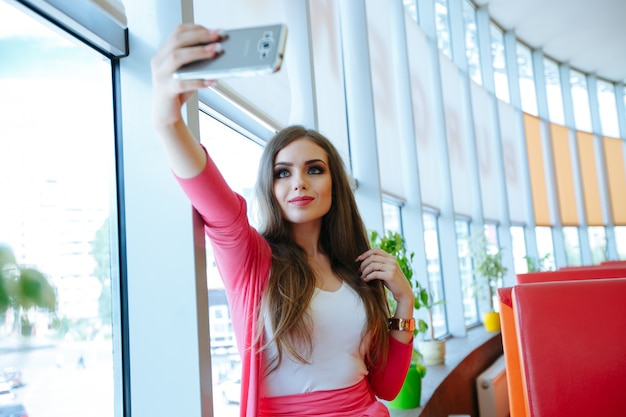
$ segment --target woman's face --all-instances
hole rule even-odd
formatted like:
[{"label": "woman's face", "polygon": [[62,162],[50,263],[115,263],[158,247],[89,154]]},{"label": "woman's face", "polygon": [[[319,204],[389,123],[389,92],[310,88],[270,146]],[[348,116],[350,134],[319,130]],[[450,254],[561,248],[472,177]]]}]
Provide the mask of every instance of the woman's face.
[{"label": "woman's face", "polygon": [[332,180],[327,156],[324,150],[312,141],[303,137],[292,142],[277,153],[274,163],[274,194],[281,209],[283,218],[294,224],[303,224],[318,221],[330,210],[332,199]]}]

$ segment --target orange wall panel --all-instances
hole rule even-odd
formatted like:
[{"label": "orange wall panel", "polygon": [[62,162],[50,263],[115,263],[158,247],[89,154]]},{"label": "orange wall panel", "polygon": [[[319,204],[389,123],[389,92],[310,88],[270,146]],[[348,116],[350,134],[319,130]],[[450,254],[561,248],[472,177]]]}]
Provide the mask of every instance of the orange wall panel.
[{"label": "orange wall panel", "polygon": [[607,172],[609,195],[612,211],[614,224],[620,226],[626,226],[626,171],[624,159],[624,151],[625,141],[621,139],[605,137],[603,139],[604,143],[605,159],[607,166]]},{"label": "orange wall panel", "polygon": [[579,226],[579,221],[576,200],[576,192],[574,182],[574,177],[569,139],[569,131],[567,127],[551,123],[550,127],[554,159],[558,198],[562,225],[567,226]]},{"label": "orange wall panel", "polygon": [[587,222],[589,226],[600,226],[604,225],[604,221],[602,211],[602,205],[599,187],[598,168],[596,160],[593,134],[577,131],[577,141],[580,169],[582,179],[583,195]]},{"label": "orange wall panel", "polygon": [[541,141],[541,135],[540,122],[539,118],[528,114],[524,114],[524,121],[528,159],[533,206],[536,226],[552,226],[550,217],[547,192],[546,176],[544,166],[544,158]]}]

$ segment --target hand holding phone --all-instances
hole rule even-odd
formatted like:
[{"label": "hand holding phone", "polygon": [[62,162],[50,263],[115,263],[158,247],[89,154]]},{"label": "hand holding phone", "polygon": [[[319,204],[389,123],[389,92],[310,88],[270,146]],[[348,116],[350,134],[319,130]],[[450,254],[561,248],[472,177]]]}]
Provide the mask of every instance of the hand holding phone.
[{"label": "hand holding phone", "polygon": [[272,73],[278,71],[282,64],[286,44],[287,28],[285,24],[276,24],[247,28],[228,30],[222,43],[222,52],[216,57],[212,59],[193,62],[183,66],[173,74],[175,78],[186,80],[196,79],[211,80],[232,77],[236,77]]}]

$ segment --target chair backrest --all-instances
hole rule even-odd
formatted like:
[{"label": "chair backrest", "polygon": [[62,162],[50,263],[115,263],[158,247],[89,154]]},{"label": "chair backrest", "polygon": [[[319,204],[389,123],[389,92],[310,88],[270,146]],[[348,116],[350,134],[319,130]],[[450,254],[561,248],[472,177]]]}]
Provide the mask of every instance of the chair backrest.
[{"label": "chair backrest", "polygon": [[531,273],[517,274],[517,284],[523,284],[543,282],[582,280],[601,278],[621,278],[626,277],[626,266],[618,265],[610,265],[608,266],[595,266],[575,267],[563,268],[556,271],[534,272]]},{"label": "chair backrest", "polygon": [[560,417],[625,415],[626,408],[626,279],[609,279],[579,280],[564,282],[550,282],[515,286],[512,291],[512,300],[519,345],[523,380],[526,391],[529,414],[534,417]]},{"label": "chair backrest", "polygon": [[525,392],[521,373],[521,369],[514,315],[512,304],[512,287],[498,288],[499,307],[501,324],[501,332],[506,369],[507,386],[508,392],[510,417],[527,417],[527,412]]}]

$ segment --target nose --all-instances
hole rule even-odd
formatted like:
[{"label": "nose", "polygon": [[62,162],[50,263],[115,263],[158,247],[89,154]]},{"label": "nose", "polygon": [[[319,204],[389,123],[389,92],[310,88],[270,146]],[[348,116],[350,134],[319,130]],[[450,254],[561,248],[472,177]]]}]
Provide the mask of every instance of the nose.
[{"label": "nose", "polygon": [[308,184],[304,176],[300,174],[295,174],[297,175],[293,175],[293,186],[294,190],[304,190],[308,188]]}]

